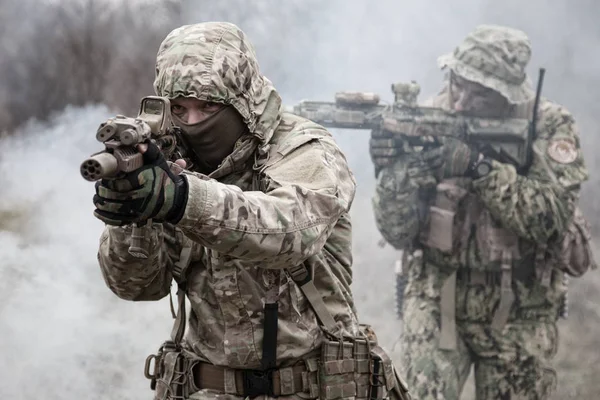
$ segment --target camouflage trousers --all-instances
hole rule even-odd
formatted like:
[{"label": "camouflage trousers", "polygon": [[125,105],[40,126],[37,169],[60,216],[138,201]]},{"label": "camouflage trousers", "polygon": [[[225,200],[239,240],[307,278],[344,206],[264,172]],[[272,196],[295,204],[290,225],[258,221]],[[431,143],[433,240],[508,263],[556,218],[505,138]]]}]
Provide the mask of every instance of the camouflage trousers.
[{"label": "camouflage trousers", "polygon": [[439,349],[441,317],[439,287],[436,277],[426,276],[420,283],[410,279],[405,293],[401,358],[399,363],[413,398],[421,400],[437,399],[458,400],[472,365],[474,368],[477,400],[508,399],[513,400],[520,399],[537,400],[548,399],[556,387],[556,373],[549,365],[557,350],[558,338],[556,322],[550,318],[511,318],[501,331],[493,330],[489,321],[466,319],[465,307],[472,302],[479,311],[490,309],[495,289],[487,287],[476,288],[458,284],[456,296],[456,330],[457,342],[455,350]]}]

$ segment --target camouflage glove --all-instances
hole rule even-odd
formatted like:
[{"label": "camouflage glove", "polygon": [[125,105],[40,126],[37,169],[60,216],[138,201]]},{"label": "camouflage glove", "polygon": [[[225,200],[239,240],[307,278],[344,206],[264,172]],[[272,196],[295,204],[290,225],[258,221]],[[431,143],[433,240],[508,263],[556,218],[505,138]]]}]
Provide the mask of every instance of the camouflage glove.
[{"label": "camouflage glove", "polygon": [[375,168],[375,175],[377,177],[382,168],[392,165],[397,160],[400,155],[407,153],[406,144],[403,140],[395,138],[383,138],[378,136],[377,133],[373,132],[370,141],[370,155]]},{"label": "camouflage glove", "polygon": [[473,149],[469,145],[458,139],[451,137],[442,138],[442,144],[433,148],[425,150],[421,153],[423,160],[434,169],[434,174],[438,180],[454,177],[463,176],[469,176],[480,155],[479,152]]},{"label": "camouflage glove", "polygon": [[411,181],[418,185],[421,188],[435,188],[437,181],[436,175],[442,163],[442,158],[441,157],[431,160],[424,159],[423,155],[426,152],[414,152],[409,158],[407,173]]},{"label": "camouflage glove", "polygon": [[93,199],[96,209],[93,214],[108,225],[120,226],[132,223],[143,223],[150,219],[156,222],[166,222],[176,223],[180,220],[183,214],[187,200],[188,188],[186,179],[182,176],[173,174],[158,147],[151,142],[144,154],[144,166],[128,174],[123,178],[111,180],[103,180],[96,183],[96,194]]}]

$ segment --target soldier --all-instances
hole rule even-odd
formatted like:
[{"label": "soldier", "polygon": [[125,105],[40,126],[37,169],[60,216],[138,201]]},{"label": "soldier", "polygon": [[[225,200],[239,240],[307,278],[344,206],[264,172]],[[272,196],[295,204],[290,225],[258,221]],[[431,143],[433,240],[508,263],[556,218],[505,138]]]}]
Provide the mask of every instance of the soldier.
[{"label": "soldier", "polygon": [[[120,298],[135,301],[158,300],[170,294],[171,281],[177,281],[179,310],[171,338],[147,360],[146,372],[159,399],[202,399],[226,394],[232,399],[260,396],[312,399],[408,397],[387,356],[375,342],[374,335],[357,320],[351,289],[351,225],[348,212],[355,193],[355,182],[346,160],[330,134],[322,127],[306,119],[283,112],[280,97],[270,81],[260,74],[253,47],[243,32],[234,24],[212,22],[180,27],[169,34],[158,49],[155,85],[156,94],[170,98],[174,123],[182,129],[182,138],[191,163],[167,164],[155,145],[140,146],[147,164],[121,179],[103,181],[97,185],[95,216],[108,224],[100,239],[99,262],[107,285]],[[148,258],[136,258],[128,253],[133,223],[139,223],[151,245]],[[186,295],[190,303],[189,328],[184,340]],[[192,169],[174,173],[178,165]]]},{"label": "soldier", "polygon": [[[404,151],[381,152],[371,148],[372,157],[379,174],[373,203],[378,228],[389,244],[408,252],[408,283],[404,293],[402,355],[408,384],[415,398],[457,400],[474,363],[477,399],[547,399],[556,388],[556,373],[549,365],[556,353],[558,340],[556,323],[565,293],[564,273],[579,276],[594,264],[589,252],[589,230],[576,207],[581,184],[588,178],[574,119],[564,107],[542,98],[539,103],[532,148],[532,161],[526,170],[516,170],[514,166],[484,156],[479,150],[455,138],[444,139],[440,145]],[[530,41],[522,31],[501,26],[479,26],[450,54],[440,57],[440,67],[449,70],[445,87],[428,105],[482,117],[532,117],[536,97],[525,71],[531,55]]]}]

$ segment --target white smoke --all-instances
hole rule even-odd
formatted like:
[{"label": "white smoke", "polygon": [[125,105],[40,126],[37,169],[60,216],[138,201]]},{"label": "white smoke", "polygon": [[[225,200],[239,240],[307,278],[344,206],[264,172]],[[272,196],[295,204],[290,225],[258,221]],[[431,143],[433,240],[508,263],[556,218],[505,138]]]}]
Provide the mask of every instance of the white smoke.
[{"label": "white smoke", "polygon": [[15,136],[0,139],[0,277],[0,372],[1,376],[0,399],[70,399],[145,398],[149,390],[142,373],[144,356],[155,350],[169,332],[169,309],[166,303],[135,304],[121,301],[106,288],[96,258],[98,240],[103,224],[92,216],[93,206],[91,200],[94,190],[93,184],[82,179],[78,167],[82,160],[103,147],[95,139],[94,133],[99,123],[111,115],[105,107],[92,107],[84,109],[69,109],[48,124],[30,123]]},{"label": "white smoke", "polygon": [[[47,124],[30,123],[12,138],[0,138],[0,355],[0,398],[29,399],[146,399],[152,396],[142,369],[145,357],[167,339],[171,326],[168,302],[132,303],[117,299],[104,284],[95,256],[102,224],[92,216],[93,185],[79,177],[79,162],[102,147],[93,137],[99,123],[114,113],[100,106],[82,109],[70,109]],[[201,2],[188,0],[183,4],[184,23],[223,19],[239,24],[254,43],[263,72],[279,89],[287,106],[304,99],[331,100],[337,90],[377,91],[384,99],[391,100],[390,83],[415,79],[422,85],[422,97],[435,93],[443,78],[436,65],[436,57],[450,51],[478,23],[502,23],[521,28],[531,35],[534,57],[529,71],[535,80],[537,66],[547,66],[545,94],[567,106],[580,122],[588,164],[592,164],[597,143],[593,135],[600,112],[600,96],[588,87],[600,83],[600,64],[597,53],[600,34],[593,16],[599,13],[593,2],[574,3],[563,0],[497,1],[462,0],[451,2],[440,0],[402,1],[282,0]],[[374,187],[373,169],[368,156],[368,131],[335,130],[335,135],[357,177],[358,189],[352,212],[354,231],[354,294],[362,322],[372,323],[384,345],[391,349],[401,329],[395,318],[393,272],[395,253],[390,247],[378,248],[379,235],[373,220],[370,200]],[[592,279],[573,283],[572,318],[561,323],[562,340],[559,361],[560,393],[580,399],[594,399],[600,366],[596,333],[600,327],[600,315],[593,307],[598,284],[593,274]],[[597,206],[589,201],[588,209],[595,211]]]}]

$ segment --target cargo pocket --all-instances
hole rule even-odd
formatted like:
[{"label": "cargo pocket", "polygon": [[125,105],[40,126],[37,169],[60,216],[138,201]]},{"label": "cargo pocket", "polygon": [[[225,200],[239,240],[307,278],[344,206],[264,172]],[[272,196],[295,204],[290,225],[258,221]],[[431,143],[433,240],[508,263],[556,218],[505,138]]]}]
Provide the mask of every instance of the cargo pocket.
[{"label": "cargo pocket", "polygon": [[513,233],[507,229],[501,227],[493,218],[488,210],[483,210],[480,214],[476,224],[476,237],[477,247],[482,264],[492,268],[493,269],[499,271],[502,259],[502,255],[505,251],[509,251],[513,260],[519,256],[519,244],[518,237]]},{"label": "cargo pocket", "polygon": [[356,340],[354,344],[355,374],[355,380],[357,389],[356,399],[382,399],[387,398],[393,390],[398,389],[400,393],[407,392],[405,383],[399,379],[396,374],[391,360],[389,356],[377,343],[376,337],[367,333],[371,328],[367,326],[362,328],[368,340]]},{"label": "cargo pocket", "polygon": [[319,372],[320,398],[326,400],[331,400],[345,398],[355,398],[357,395],[357,384],[355,381],[355,360],[353,357],[354,344],[350,342],[326,341],[322,346],[321,363],[321,367]]},{"label": "cargo pocket", "polygon": [[467,190],[455,184],[451,181],[444,181],[437,185],[434,205],[430,206],[426,223],[426,227],[422,232],[420,239],[421,243],[428,247],[437,249],[445,253],[450,253],[457,248],[460,237],[460,225],[455,223],[458,208],[460,201],[467,195]]},{"label": "cargo pocket", "polygon": [[370,384],[369,399],[383,399],[388,397],[389,392],[395,388],[396,384],[396,377],[391,359],[387,353],[379,346],[376,345],[370,348]]},{"label": "cargo pocket", "polygon": [[[176,398],[186,398],[191,393],[197,390],[191,377],[191,369],[194,362],[186,358],[183,354],[180,348],[176,347],[173,342],[167,341],[161,348],[157,355],[150,355],[146,360],[145,371],[145,376],[151,380],[151,389],[155,391],[154,400],[166,400]],[[150,372],[152,362],[154,362],[154,372]]]}]

